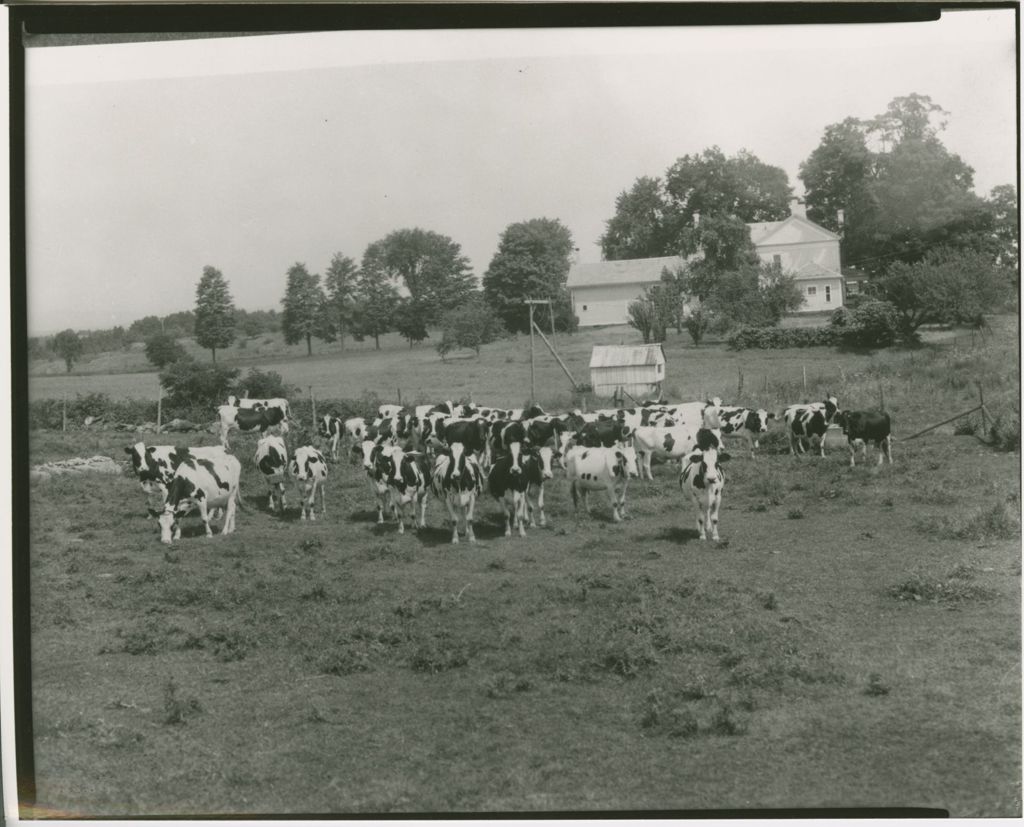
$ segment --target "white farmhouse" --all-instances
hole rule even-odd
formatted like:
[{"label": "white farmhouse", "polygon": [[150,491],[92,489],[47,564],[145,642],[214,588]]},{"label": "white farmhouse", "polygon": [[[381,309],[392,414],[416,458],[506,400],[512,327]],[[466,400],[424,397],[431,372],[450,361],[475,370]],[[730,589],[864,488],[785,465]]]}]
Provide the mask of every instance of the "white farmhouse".
[{"label": "white farmhouse", "polygon": [[[805,302],[798,312],[828,311],[843,306],[843,278],[840,271],[839,236],[812,222],[803,216],[794,214],[782,221],[748,223],[752,240],[761,259],[768,263],[777,262],[787,274],[792,275],[803,293]],[[673,268],[684,262],[680,256],[663,257],[573,264],[568,274],[567,285],[580,326],[627,324],[629,303],[638,299],[646,288],[659,282],[663,267]]]}]

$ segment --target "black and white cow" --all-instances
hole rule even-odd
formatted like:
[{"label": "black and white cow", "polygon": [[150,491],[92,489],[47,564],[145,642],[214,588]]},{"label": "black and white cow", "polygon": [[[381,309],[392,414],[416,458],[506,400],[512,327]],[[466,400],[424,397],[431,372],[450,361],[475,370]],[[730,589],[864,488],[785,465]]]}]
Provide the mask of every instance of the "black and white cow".
[{"label": "black and white cow", "polygon": [[237,397],[232,395],[227,398],[227,404],[242,409],[247,409],[258,410],[277,407],[283,411],[285,419],[290,419],[290,407],[287,399],[283,398],[274,398],[258,399],[246,397]]},{"label": "black and white cow", "polygon": [[722,435],[733,435],[744,438],[748,444],[751,458],[754,457],[755,448],[759,447],[758,439],[761,434],[767,433],[770,421],[775,419],[775,414],[762,409],[755,410],[747,408],[732,406],[719,408],[719,417]]},{"label": "black and white cow", "polygon": [[196,509],[205,526],[206,537],[211,537],[210,509],[224,509],[223,535],[235,531],[235,515],[240,495],[239,486],[242,466],[236,456],[225,454],[217,458],[209,459],[189,456],[184,458],[177,468],[168,488],[163,510],[159,517],[162,543],[169,544],[180,537],[179,519]]},{"label": "black and white cow", "polygon": [[209,459],[226,455],[225,449],[220,446],[146,446],[142,441],[124,449],[129,456],[133,472],[137,475],[144,492],[150,495],[158,494],[163,498],[178,466],[185,457],[189,455]]},{"label": "black and white cow", "polygon": [[819,455],[824,457],[825,438],[829,425],[833,423],[839,411],[836,397],[830,396],[823,402],[792,405],[785,409],[782,416],[786,423],[790,439],[790,451],[793,455],[806,452],[805,444],[810,445],[816,440],[818,444]]},{"label": "black and white cow", "polygon": [[581,493],[585,509],[589,512],[588,492],[593,491],[607,491],[611,501],[614,522],[619,522],[625,514],[625,497],[629,479],[638,475],[635,449],[631,446],[599,447],[575,446],[569,449],[566,459],[567,478],[570,483],[574,506],[578,517],[578,503]]},{"label": "black and white cow", "polygon": [[441,453],[436,456],[431,476],[431,487],[435,495],[446,504],[453,527],[452,544],[458,544],[460,520],[465,527],[465,532],[469,542],[476,542],[473,530],[473,513],[476,500],[483,488],[483,475],[476,459],[466,451],[462,443],[456,442],[451,445],[448,453]]},{"label": "black and white cow", "polygon": [[462,444],[469,453],[476,459],[477,463],[486,462],[489,455],[488,436],[489,423],[481,419],[447,419],[437,425],[436,430],[437,437],[446,445],[450,447],[457,443]]},{"label": "black and white cow", "polygon": [[687,457],[682,465],[679,481],[680,487],[687,490],[697,510],[697,528],[699,539],[719,540],[719,514],[726,476],[719,465],[729,459],[728,453],[720,449],[720,442],[711,430],[702,429],[698,441],[701,446]]},{"label": "black and white cow", "polygon": [[325,481],[328,475],[327,463],[319,450],[312,446],[306,445],[296,449],[288,467],[289,473],[294,480],[299,491],[300,506],[301,510],[300,519],[315,521],[315,500],[317,491],[320,491],[321,507],[321,517],[326,516],[325,493]]},{"label": "black and white cow", "polygon": [[633,435],[633,446],[636,451],[641,479],[653,480],[652,459],[656,457],[663,461],[681,461],[696,447],[702,447],[701,442],[706,440],[709,434],[717,443],[718,437],[714,431],[685,425],[677,425],[670,427],[649,426],[638,428]]},{"label": "black and white cow", "polygon": [[[412,506],[412,521],[415,527],[425,527],[427,483],[418,461],[418,455],[405,453],[400,446],[391,445],[383,448],[377,463],[387,480],[391,505],[398,520],[398,533],[403,535],[406,511],[408,506]],[[417,519],[417,507],[420,514]]]},{"label": "black and white cow", "polygon": [[381,462],[382,454],[385,449],[391,445],[389,440],[384,439],[379,441],[371,440],[364,440],[361,444],[363,467],[368,477],[371,490],[375,496],[377,509],[377,524],[384,524],[384,509],[391,509],[391,503],[388,473],[388,466]]},{"label": "black and white cow", "polygon": [[268,504],[270,510],[283,514],[285,510],[285,481],[287,477],[288,461],[288,452],[284,440],[281,436],[268,434],[261,437],[258,442],[254,458],[255,464],[266,480],[269,489]]},{"label": "black and white cow", "polygon": [[858,443],[862,451],[862,460],[866,462],[868,441],[873,442],[878,452],[877,464],[882,465],[885,458],[892,465],[891,445],[892,441],[890,416],[886,412],[871,410],[873,411],[842,411],[837,414],[835,420],[847,437],[850,451],[850,467],[855,466],[855,454]]},{"label": "black and white cow", "polygon": [[346,433],[345,424],[340,418],[333,414],[324,414],[318,424],[318,435],[327,441],[331,457],[335,462],[338,458],[338,448],[343,437]]},{"label": "black and white cow", "polygon": [[[502,503],[506,519],[505,537],[511,536],[514,528],[521,536],[525,536],[525,523],[529,516],[531,525],[535,525],[530,509],[528,497],[531,486],[537,486],[542,526],[546,521],[543,511],[543,485],[545,480],[551,478],[551,462],[552,449],[546,446],[539,449],[526,449],[515,458],[511,452],[498,458],[491,467],[487,479],[488,489],[493,497]],[[518,470],[514,467],[517,459],[519,464]]]},{"label": "black and white cow", "polygon": [[404,410],[403,406],[395,404],[381,404],[378,408],[378,418],[383,419],[393,419],[398,417]]},{"label": "black and white cow", "polygon": [[235,429],[246,432],[258,429],[262,434],[272,427],[278,427],[282,433],[286,433],[288,429],[286,413],[282,407],[274,407],[254,409],[238,407],[231,405],[223,405],[218,408],[220,424],[220,440],[223,448],[229,448],[228,435],[230,431]]}]

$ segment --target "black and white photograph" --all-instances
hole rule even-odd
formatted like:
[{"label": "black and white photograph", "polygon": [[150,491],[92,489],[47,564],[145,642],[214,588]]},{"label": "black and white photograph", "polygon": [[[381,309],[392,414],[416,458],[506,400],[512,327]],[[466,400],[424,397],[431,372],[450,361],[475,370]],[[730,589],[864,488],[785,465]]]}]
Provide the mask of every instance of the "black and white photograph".
[{"label": "black and white photograph", "polygon": [[1021,819],[1021,543],[1018,6],[905,8],[904,17],[837,20],[823,11],[715,25],[680,6],[654,20],[636,9],[544,24],[543,3],[492,26],[453,5],[431,19],[363,10],[359,24],[248,26],[240,5],[229,26],[129,31],[109,7],[110,31],[9,24],[20,45],[13,179],[13,539],[3,566],[13,573],[13,715],[5,713],[5,811],[9,819],[431,818],[882,816]]}]

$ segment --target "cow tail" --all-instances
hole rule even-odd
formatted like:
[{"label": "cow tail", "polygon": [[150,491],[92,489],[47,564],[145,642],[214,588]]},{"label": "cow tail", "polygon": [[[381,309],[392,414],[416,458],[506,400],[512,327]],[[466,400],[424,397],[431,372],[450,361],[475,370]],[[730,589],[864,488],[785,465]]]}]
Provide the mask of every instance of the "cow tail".
[{"label": "cow tail", "polygon": [[241,495],[241,489],[239,485],[235,490],[235,495],[236,505],[238,509],[246,512],[251,514],[251,509],[244,501]]}]

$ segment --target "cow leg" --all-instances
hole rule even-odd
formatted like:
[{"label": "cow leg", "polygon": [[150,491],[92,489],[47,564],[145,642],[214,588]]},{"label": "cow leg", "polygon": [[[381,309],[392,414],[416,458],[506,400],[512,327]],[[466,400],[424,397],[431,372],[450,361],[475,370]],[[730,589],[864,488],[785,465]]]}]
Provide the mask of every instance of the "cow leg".
[{"label": "cow leg", "polygon": [[851,440],[848,442],[850,454],[850,460],[849,464],[851,468],[855,466],[855,461],[856,447],[854,442]]},{"label": "cow leg", "polygon": [[619,507],[617,493],[615,490],[614,486],[610,486],[608,490],[611,502],[614,522],[621,522],[621,516],[619,512]]},{"label": "cow leg", "polygon": [[653,481],[652,463],[653,456],[653,452],[644,452],[643,459],[643,465],[646,472],[646,478],[651,481]]},{"label": "cow leg", "polygon": [[455,507],[452,502],[449,495],[445,499],[445,500],[451,522],[453,527],[452,544],[458,544],[459,540],[459,517]]},{"label": "cow leg", "polygon": [[400,499],[396,502],[393,496],[392,505],[396,513],[398,521],[398,534],[404,534],[405,503],[404,500]]},{"label": "cow leg", "polygon": [[465,509],[465,517],[464,515],[467,538],[468,538],[469,542],[474,543],[476,542],[473,526],[475,503],[475,495],[472,495]]},{"label": "cow leg", "polygon": [[199,500],[198,507],[200,517],[204,525],[207,538],[214,536],[210,524],[210,517],[207,505],[206,498]]},{"label": "cow leg", "polygon": [[526,533],[525,529],[527,506],[527,493],[524,491],[517,493],[514,504],[519,533],[520,537],[525,537]]},{"label": "cow leg", "polygon": [[720,539],[718,530],[719,516],[719,509],[721,501],[721,496],[719,491],[714,494],[709,496],[709,517],[712,533],[712,540],[717,541]]},{"label": "cow leg", "polygon": [[[882,452],[890,464],[893,463],[891,450],[892,444],[892,438],[890,434],[881,441]],[[883,461],[880,455],[879,464]]]},{"label": "cow leg", "polygon": [[304,505],[308,509],[310,521],[316,521],[315,510],[316,486],[314,482],[307,490],[306,500]]},{"label": "cow leg", "polygon": [[544,509],[544,485],[542,482],[537,493],[537,508],[540,515],[540,519],[539,523],[541,527],[546,527],[546,515]]},{"label": "cow leg", "polygon": [[325,490],[322,480],[317,487],[319,489],[321,501],[321,513],[322,517],[326,517]]},{"label": "cow leg", "polygon": [[697,512],[697,525],[698,539],[702,540],[706,540],[706,517],[703,503],[700,498],[696,498],[695,501]]},{"label": "cow leg", "polygon": [[235,532],[235,523],[237,503],[238,499],[234,491],[229,493],[227,505],[224,511],[224,519],[221,534],[229,534]]},{"label": "cow leg", "polygon": [[419,494],[419,507],[420,515],[418,525],[418,527],[422,528],[426,527],[426,520],[425,518],[427,502],[427,492],[425,487]]}]

